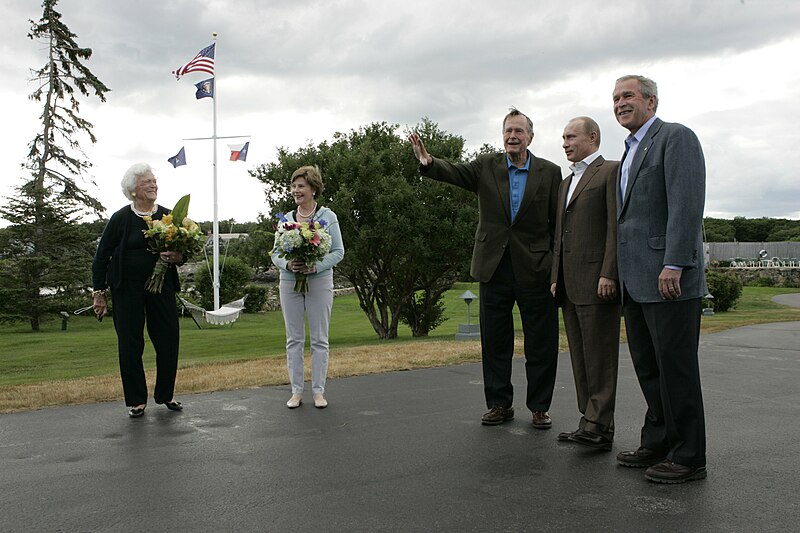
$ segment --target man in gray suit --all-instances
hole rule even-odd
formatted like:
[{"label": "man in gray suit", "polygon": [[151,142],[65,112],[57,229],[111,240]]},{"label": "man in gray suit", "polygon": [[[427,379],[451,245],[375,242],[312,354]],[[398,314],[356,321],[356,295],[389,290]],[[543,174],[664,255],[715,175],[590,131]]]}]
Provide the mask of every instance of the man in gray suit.
[{"label": "man in gray suit", "polygon": [[625,76],[617,80],[613,94],[613,108],[617,122],[630,131],[618,178],[618,264],[623,300],[623,311],[631,356],[647,406],[639,449],[618,453],[617,460],[621,466],[646,468],[645,479],[662,483],[680,483],[706,478],[706,449],[704,413],[698,362],[701,299],[707,292],[703,263],[702,228],[705,193],[705,164],[702,150],[696,135],[683,125],[663,122],[655,116],[658,103],[657,85],[644,76]]},{"label": "man in gray suit", "polygon": [[551,290],[562,311],[568,341],[579,410],[582,415],[577,430],[558,434],[558,440],[573,442],[605,451],[611,451],[614,433],[614,414],[617,382],[621,311],[617,282],[617,261],[616,178],[619,166],[618,161],[607,161],[599,154],[600,130],[596,122],[588,117],[576,117],[566,125],[563,135],[563,145],[572,173],[560,184],[553,266],[551,273]]},{"label": "man in gray suit", "polygon": [[511,380],[514,339],[513,306],[517,304],[522,322],[527,383],[526,405],[533,415],[533,428],[548,429],[553,425],[548,410],[551,403],[556,376],[558,345],[558,323],[557,310],[549,288],[558,186],[561,180],[561,168],[546,160],[535,156],[528,150],[533,138],[532,120],[513,108],[503,120],[504,153],[482,154],[469,163],[455,164],[430,156],[417,133],[409,137],[422,175],[461,187],[476,194],[479,208],[479,220],[475,238],[470,273],[480,284],[480,324],[485,398],[489,411],[480,418],[483,425],[497,425],[514,419],[513,390]]}]

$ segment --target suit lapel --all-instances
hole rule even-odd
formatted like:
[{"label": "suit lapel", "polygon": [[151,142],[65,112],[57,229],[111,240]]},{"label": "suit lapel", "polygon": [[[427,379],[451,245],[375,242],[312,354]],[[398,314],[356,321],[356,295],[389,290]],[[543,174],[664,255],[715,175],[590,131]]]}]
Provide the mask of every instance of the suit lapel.
[{"label": "suit lapel", "polygon": [[527,180],[523,196],[520,205],[520,207],[515,220],[519,220],[520,217],[524,215],[527,209],[534,201],[536,191],[538,190],[542,180],[542,171],[539,160],[530,152],[530,162]]},{"label": "suit lapel", "polygon": [[598,172],[604,161],[603,156],[598,156],[585,171],[572,194],[569,204],[572,204],[578,196],[585,188],[594,176]]},{"label": "suit lapel", "polygon": [[495,184],[497,189],[506,218],[510,224],[511,219],[510,206],[510,185],[508,163],[506,153],[500,154],[494,169]]},{"label": "suit lapel", "polygon": [[[571,173],[570,175],[563,179],[563,184],[559,191],[559,207],[566,209],[566,198],[568,194],[568,191],[571,185],[571,182],[574,178],[574,174]],[[563,212],[563,209],[558,210]]]},{"label": "suit lapel", "polygon": [[[664,122],[657,118],[648,129],[647,133],[638,146],[628,174],[628,180],[622,207],[617,211],[622,212],[630,197],[630,193],[641,169],[643,163],[654,141],[653,140]],[[620,165],[619,177],[621,178],[621,173],[622,165]]]}]

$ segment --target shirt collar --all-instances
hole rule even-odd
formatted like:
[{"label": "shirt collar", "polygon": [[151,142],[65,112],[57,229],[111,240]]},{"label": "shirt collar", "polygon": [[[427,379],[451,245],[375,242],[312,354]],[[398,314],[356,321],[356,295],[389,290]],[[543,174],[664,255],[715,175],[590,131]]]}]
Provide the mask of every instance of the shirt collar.
[{"label": "shirt collar", "polygon": [[599,151],[594,152],[582,160],[578,162],[571,164],[569,168],[570,168],[574,175],[575,174],[582,172],[596,160],[599,156]]},{"label": "shirt collar", "polygon": [[530,166],[531,158],[531,154],[529,150],[526,152],[527,158],[526,163],[522,167],[518,167],[512,163],[510,159],[507,154],[507,164],[509,169],[513,168],[517,168],[521,170],[525,170],[528,171]]},{"label": "shirt collar", "polygon": [[629,135],[628,139],[635,139],[637,144],[644,138],[650,128],[657,117],[655,115],[652,117],[639,128],[635,134]]}]

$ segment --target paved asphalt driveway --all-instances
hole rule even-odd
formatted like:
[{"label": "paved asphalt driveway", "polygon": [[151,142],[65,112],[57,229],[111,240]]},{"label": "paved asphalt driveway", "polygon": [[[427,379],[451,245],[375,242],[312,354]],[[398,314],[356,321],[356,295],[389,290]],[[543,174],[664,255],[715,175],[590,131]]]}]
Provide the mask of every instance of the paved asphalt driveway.
[{"label": "paved asphalt driveway", "polygon": [[151,404],[143,419],[129,420],[121,402],[59,408],[0,416],[0,531],[632,531],[798,531],[800,520],[800,421],[800,321],[747,327],[702,337],[701,364],[707,418],[709,479],[670,487],[646,482],[641,470],[618,467],[613,458],[620,449],[636,448],[644,407],[625,344],[621,354],[616,440],[613,453],[598,452],[555,441],[558,432],[575,429],[578,419],[568,355],[561,354],[552,414],[554,427],[547,431],[533,429],[522,398],[524,374],[521,360],[515,361],[517,420],[497,427],[481,427],[479,420],[484,408],[479,364],[330,380],[328,386],[329,409],[316,410],[309,401],[297,410],[287,410],[288,386],[182,396],[186,410],[179,414]]}]

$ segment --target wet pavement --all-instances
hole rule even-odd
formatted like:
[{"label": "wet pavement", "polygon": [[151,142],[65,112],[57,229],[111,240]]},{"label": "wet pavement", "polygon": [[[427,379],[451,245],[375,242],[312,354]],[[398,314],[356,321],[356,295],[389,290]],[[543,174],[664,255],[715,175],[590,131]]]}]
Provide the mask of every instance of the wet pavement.
[{"label": "wet pavement", "polygon": [[329,409],[314,409],[309,390],[300,409],[287,410],[288,385],[180,397],[186,409],[178,414],[151,403],[143,419],[129,419],[121,402],[65,407],[0,416],[0,531],[655,531],[796,531],[800,521],[798,449],[800,438],[800,321],[744,327],[702,337],[701,364],[708,433],[708,479],[672,487],[645,481],[642,470],[617,467],[614,457],[619,450],[635,448],[645,408],[625,344],[621,348],[616,441],[610,454],[555,441],[558,432],[576,429],[578,418],[568,354],[560,354],[551,430],[534,429],[524,405],[524,373],[521,359],[515,361],[516,419],[500,426],[484,427],[479,419],[484,410],[480,364],[328,380]]}]

